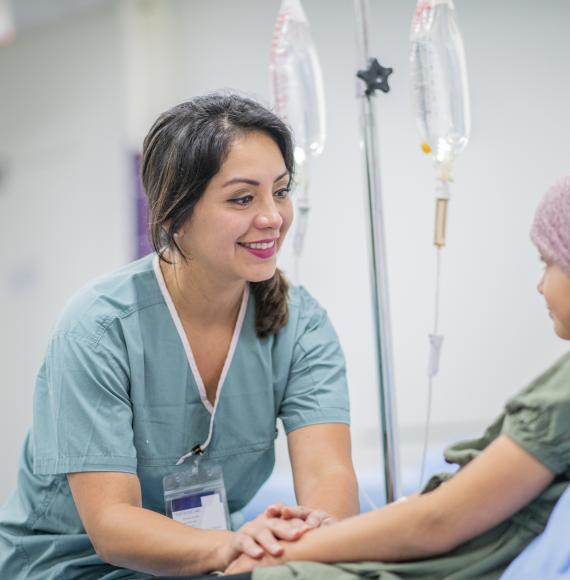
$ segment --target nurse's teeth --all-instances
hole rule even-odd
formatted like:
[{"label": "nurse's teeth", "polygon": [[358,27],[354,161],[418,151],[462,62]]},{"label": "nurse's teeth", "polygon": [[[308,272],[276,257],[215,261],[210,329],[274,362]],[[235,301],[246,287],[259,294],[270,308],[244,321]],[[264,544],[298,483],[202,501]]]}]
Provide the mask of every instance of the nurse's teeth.
[{"label": "nurse's teeth", "polygon": [[271,248],[275,245],[275,241],[271,241],[273,242],[255,243],[243,243],[242,245],[249,248],[262,250]]}]

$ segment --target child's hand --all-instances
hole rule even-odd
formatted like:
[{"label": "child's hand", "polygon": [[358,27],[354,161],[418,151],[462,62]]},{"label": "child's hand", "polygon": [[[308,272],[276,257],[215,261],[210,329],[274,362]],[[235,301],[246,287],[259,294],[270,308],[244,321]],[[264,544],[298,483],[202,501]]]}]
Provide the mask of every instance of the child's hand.
[{"label": "child's hand", "polygon": [[298,519],[303,520],[308,527],[312,529],[337,523],[338,519],[323,511],[301,506],[290,506],[280,503],[276,503],[266,508],[265,515],[269,517],[280,518],[287,520],[292,519]]}]

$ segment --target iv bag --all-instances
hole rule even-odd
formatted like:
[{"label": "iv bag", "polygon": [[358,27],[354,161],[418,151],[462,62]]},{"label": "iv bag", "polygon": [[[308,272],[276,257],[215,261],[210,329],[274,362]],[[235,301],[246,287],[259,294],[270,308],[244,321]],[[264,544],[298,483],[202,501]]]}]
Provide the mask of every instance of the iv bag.
[{"label": "iv bag", "polygon": [[296,149],[301,148],[305,154],[301,157],[317,156],[323,151],[325,139],[325,108],[322,75],[316,51],[311,37],[309,24],[299,0],[282,0],[274,32],[272,43],[270,71],[272,82],[273,109],[290,127],[293,131]]},{"label": "iv bag", "polygon": [[15,37],[15,33],[13,13],[11,0],[0,0],[0,47],[11,45]]},{"label": "iv bag", "polygon": [[470,123],[468,84],[463,43],[460,31],[457,24],[453,0],[418,0],[412,24],[411,35],[410,68],[413,100],[418,128],[423,139],[422,148],[433,151],[436,164],[441,169],[440,178],[444,180],[450,179],[451,166],[455,155],[464,149],[469,139]]}]

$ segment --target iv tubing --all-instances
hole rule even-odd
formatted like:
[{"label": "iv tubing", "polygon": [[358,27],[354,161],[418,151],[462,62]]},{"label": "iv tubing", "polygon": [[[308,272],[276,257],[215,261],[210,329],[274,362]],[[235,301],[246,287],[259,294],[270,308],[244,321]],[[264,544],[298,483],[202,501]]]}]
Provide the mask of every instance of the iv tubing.
[{"label": "iv tubing", "polygon": [[[427,455],[429,444],[429,440],[431,416],[431,412],[433,395],[433,382],[434,376],[430,373],[428,381],[428,391],[426,419],[424,434],[424,440],[421,459],[421,465],[419,482],[417,490],[421,490],[424,479],[427,460]],[[435,244],[437,248],[436,253],[436,281],[434,321],[433,335],[437,337],[439,325],[440,294],[441,272],[441,267],[442,247],[445,242],[441,245]],[[438,229],[436,216],[436,241]],[[443,239],[445,240],[445,229]],[[435,216],[439,215],[438,211]]]},{"label": "iv tubing", "polygon": [[[359,97],[361,104],[361,132],[368,194],[367,205],[369,221],[370,271],[375,343],[377,355],[381,428],[384,468],[386,501],[390,503],[396,500],[400,495],[399,480],[398,450],[396,439],[396,415],[393,382],[393,361],[387,274],[381,189],[378,171],[378,149],[373,94],[366,95],[363,90]],[[360,66],[366,67],[369,63],[368,46],[368,31],[367,0],[354,0],[357,42]]]},{"label": "iv tubing", "polygon": [[[438,335],[439,323],[440,295],[441,279],[441,263],[442,249],[446,244],[447,214],[449,195],[448,183],[445,181],[439,181],[438,186],[439,193],[436,198],[435,226],[434,231],[434,245],[436,248],[436,281],[433,334],[429,337],[433,340],[437,338],[443,339]],[[429,443],[429,435],[433,394],[433,380],[437,370],[431,368],[432,363],[430,359],[430,367],[428,374],[428,392],[426,418],[423,449],[421,459],[420,477],[418,486],[420,490],[424,479]],[[433,347],[432,343],[431,348],[430,358],[434,356]],[[436,355],[438,360],[436,367],[439,367],[439,350]]]}]

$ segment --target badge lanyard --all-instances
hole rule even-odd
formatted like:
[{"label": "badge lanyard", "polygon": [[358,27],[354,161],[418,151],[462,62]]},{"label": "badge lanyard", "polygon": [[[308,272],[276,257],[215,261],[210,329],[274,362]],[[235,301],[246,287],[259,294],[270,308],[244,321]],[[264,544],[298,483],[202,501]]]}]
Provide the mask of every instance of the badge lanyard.
[{"label": "badge lanyard", "polygon": [[204,460],[200,458],[211,442],[216,411],[221,389],[220,388],[211,417],[208,437],[204,443],[196,445],[192,450],[185,454],[176,462],[176,466],[181,466],[188,458],[195,456],[194,461],[189,465],[175,470],[163,478],[163,485],[166,514],[175,520],[191,526],[195,528],[227,530],[231,529],[229,512],[222,467],[219,463],[208,459]]},{"label": "badge lanyard", "polygon": [[[215,401],[211,414],[207,439],[202,443],[196,445],[178,459],[172,472],[163,478],[163,485],[166,513],[172,518],[197,528],[218,529],[230,529],[229,512],[223,476],[222,466],[211,460],[200,458],[212,442],[215,418],[225,379],[225,374],[230,364],[246,311],[249,294],[249,288],[246,284],[230,349],[219,383]],[[157,259],[154,266],[158,282],[183,343],[203,401],[207,409],[205,388],[201,383],[198,370],[171,297],[166,286]],[[181,467],[187,459],[194,456],[195,458],[191,466]]]},{"label": "badge lanyard", "polygon": [[[213,436],[214,422],[223,387],[225,383],[224,369],[222,372],[222,377],[219,383],[215,401],[210,420],[208,435],[204,442],[193,447],[190,451],[183,455],[177,460],[176,465],[181,465],[190,457],[196,455],[202,455],[211,442]],[[236,329],[241,329],[245,315],[247,304],[249,297],[249,286],[246,286],[241,303],[240,310],[236,324]],[[235,347],[234,341],[238,338],[234,335],[228,356],[231,363],[231,358],[233,358],[233,350]],[[193,368],[193,372],[197,374],[199,370]],[[192,366],[196,365],[192,358]],[[201,397],[205,397],[207,395],[201,393]]]},{"label": "badge lanyard", "polygon": [[181,465],[189,458],[193,456],[201,456],[205,451],[209,445],[212,439],[213,433],[215,416],[218,404],[219,399],[223,385],[220,385],[220,387],[213,410],[211,415],[208,436],[204,443],[195,445],[190,451],[183,455],[177,460],[176,464],[177,466]]},{"label": "badge lanyard", "polygon": [[163,478],[163,485],[166,514],[175,520],[191,526],[195,528],[227,530],[231,529],[229,512],[222,467],[218,462],[200,459],[211,442],[213,435],[215,418],[224,381],[219,386],[214,406],[211,414],[208,435],[204,443],[195,445],[192,449],[177,460],[176,466],[182,466],[187,459],[195,457],[194,461],[188,466],[174,471]]}]

